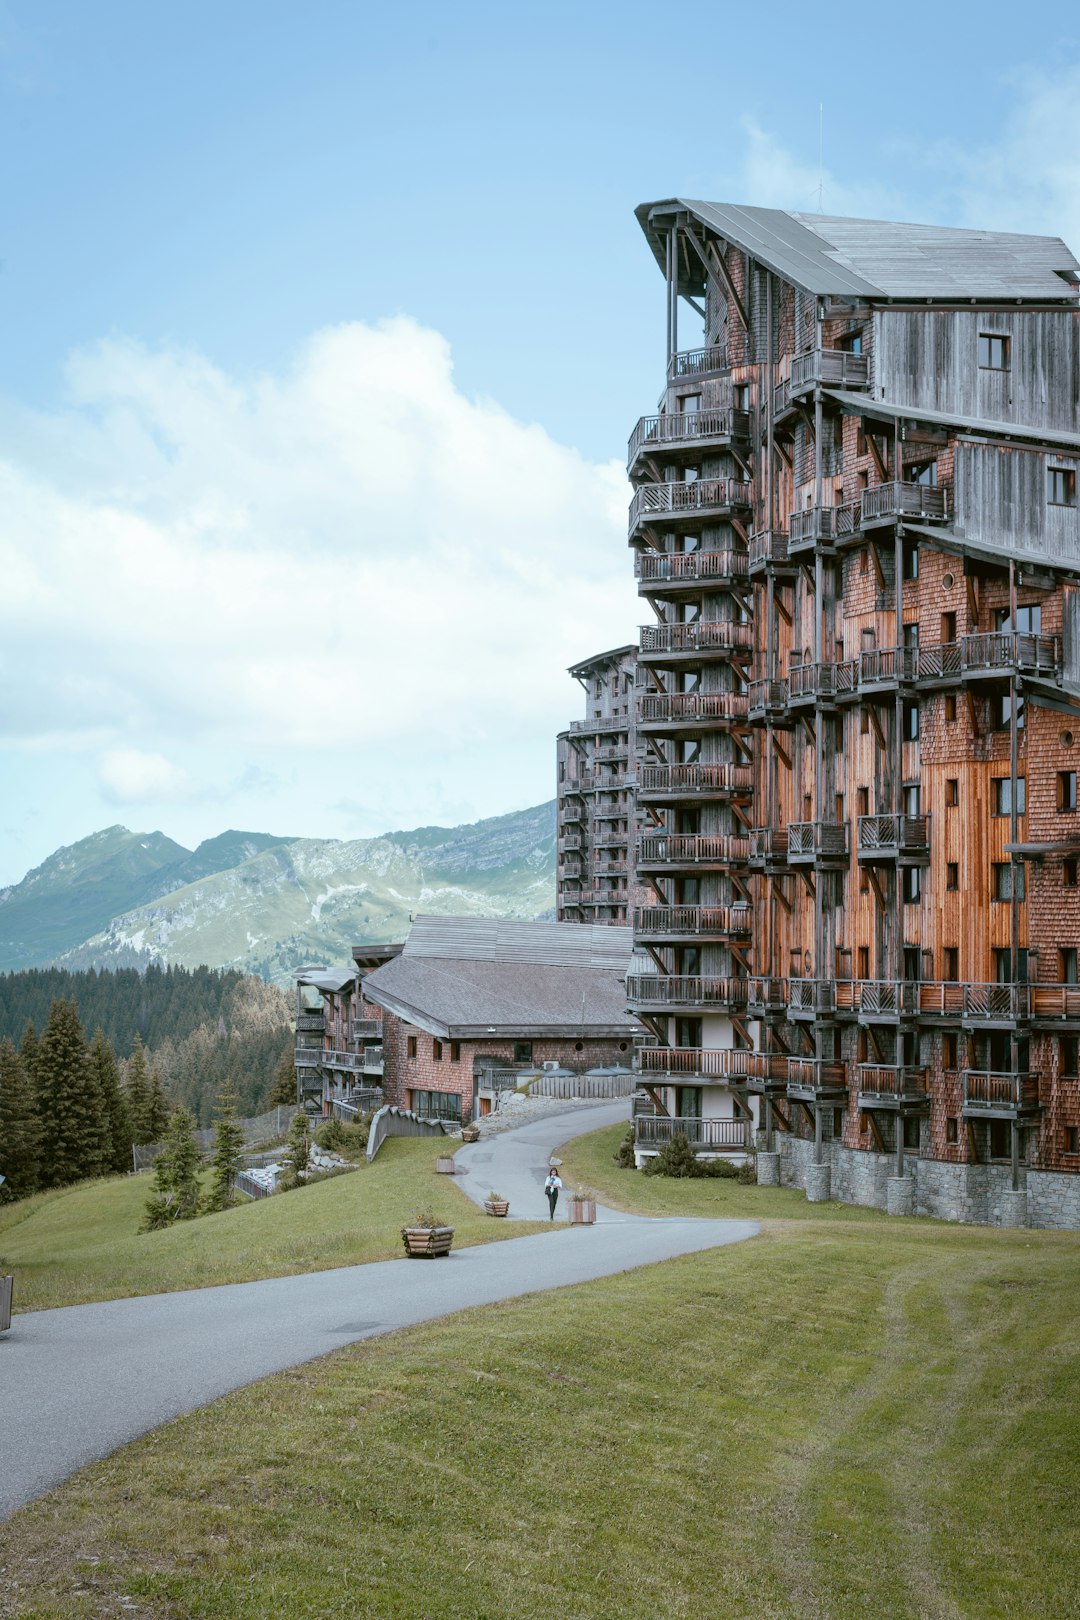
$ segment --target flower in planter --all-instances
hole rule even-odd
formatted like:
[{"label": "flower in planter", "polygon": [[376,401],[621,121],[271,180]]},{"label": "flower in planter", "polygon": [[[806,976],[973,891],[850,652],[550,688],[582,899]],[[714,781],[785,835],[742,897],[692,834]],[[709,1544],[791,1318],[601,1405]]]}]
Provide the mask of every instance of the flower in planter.
[{"label": "flower in planter", "polygon": [[432,1231],[442,1228],[449,1224],[442,1217],[430,1212],[421,1211],[417,1213],[411,1221],[401,1228],[401,1233],[404,1237],[408,1231],[420,1229]]}]

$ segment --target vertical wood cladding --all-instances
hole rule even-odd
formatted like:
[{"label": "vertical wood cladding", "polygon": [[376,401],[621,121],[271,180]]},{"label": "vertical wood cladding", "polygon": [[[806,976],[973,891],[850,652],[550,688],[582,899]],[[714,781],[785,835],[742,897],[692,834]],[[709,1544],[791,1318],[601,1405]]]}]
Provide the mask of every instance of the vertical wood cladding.
[{"label": "vertical wood cladding", "polygon": [[600,654],[572,668],[585,693],[585,715],[557,738],[557,830],[556,921],[626,924],[636,896],[633,783],[635,779],[637,648],[628,646]]},{"label": "vertical wood cladding", "polygon": [[[730,1015],[725,1039],[790,1061],[785,1128],[843,1139],[848,1147],[968,1162],[1018,1155],[1032,1167],[1078,1170],[1080,994],[1064,996],[1080,944],[1080,812],[1080,322],[1076,308],[1039,303],[896,306],[815,295],[759,264],[745,245],[713,238],[699,219],[691,227],[717,271],[694,280],[692,253],[675,253],[681,293],[705,300],[704,351],[675,352],[649,454],[631,453],[631,546],[651,571],[639,587],[657,622],[642,633],[641,681],[667,720],[642,733],[638,813],[659,854],[642,881],[650,890],[650,928],[637,928],[657,970],[696,990],[648,1025],[662,1045],[710,1048],[708,1012]],[[699,936],[665,941],[657,912],[697,907]],[[722,908],[751,901],[752,943],[733,935]],[[697,866],[676,852],[714,836],[717,854]],[[740,404],[750,411],[750,433],[740,439],[730,411]],[[762,998],[766,979],[783,979],[781,998]]]}]

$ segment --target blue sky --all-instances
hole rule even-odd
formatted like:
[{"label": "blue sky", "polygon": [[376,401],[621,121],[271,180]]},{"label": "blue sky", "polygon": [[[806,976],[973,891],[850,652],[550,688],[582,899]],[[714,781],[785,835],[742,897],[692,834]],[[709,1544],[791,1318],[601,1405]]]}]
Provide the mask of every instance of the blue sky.
[{"label": "blue sky", "polygon": [[193,842],[231,825],[339,838],[502,812],[552,794],[553,732],[579,709],[569,661],[632,636],[639,618],[624,545],[620,462],[629,429],[659,392],[663,313],[659,279],[632,215],[635,203],[676,193],[797,208],[825,210],[1059,233],[1080,248],[1080,26],[1058,7],[993,7],[907,5],[902,15],[789,5],[769,10],[713,4],[659,27],[657,5],[387,5],[8,1],[0,6],[0,144],[5,155],[0,233],[0,541],[8,583],[2,628],[0,882],[14,880],[56,847],[116,820]]}]

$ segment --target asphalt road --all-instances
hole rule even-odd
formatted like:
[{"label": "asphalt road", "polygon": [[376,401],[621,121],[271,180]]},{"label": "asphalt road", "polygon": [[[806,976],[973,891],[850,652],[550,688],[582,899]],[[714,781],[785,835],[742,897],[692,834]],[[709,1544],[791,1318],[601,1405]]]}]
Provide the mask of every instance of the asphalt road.
[{"label": "asphalt road", "polygon": [[[354,1342],[471,1307],[598,1278],[653,1262],[742,1240],[758,1230],[752,1221],[650,1220],[604,1210],[595,1226],[570,1228],[457,1251],[444,1260],[418,1262],[404,1259],[256,1282],[134,1298],[18,1315],[0,1345],[0,1518],[4,1518],[82,1468],[159,1425],[251,1382]],[[480,1202],[492,1187],[510,1197],[513,1217],[547,1217],[542,1185],[548,1158],[566,1139],[628,1115],[626,1103],[570,1111],[458,1150],[468,1168],[459,1185]]]}]

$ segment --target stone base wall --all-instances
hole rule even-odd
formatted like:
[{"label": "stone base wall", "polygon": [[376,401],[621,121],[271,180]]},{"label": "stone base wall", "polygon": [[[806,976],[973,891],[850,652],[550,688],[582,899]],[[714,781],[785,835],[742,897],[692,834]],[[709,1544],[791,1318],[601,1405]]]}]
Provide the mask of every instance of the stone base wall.
[{"label": "stone base wall", "polygon": [[[1013,1227],[1024,1224],[1039,1229],[1080,1229],[1080,1175],[1021,1168],[1019,1181],[1026,1196],[1026,1221],[1023,1197],[1014,1196],[1009,1166],[953,1164],[909,1155],[905,1155],[905,1174],[913,1183],[914,1213],[962,1223]],[[887,1210],[890,1180],[895,1174],[895,1156],[847,1148],[835,1141],[822,1144],[822,1162],[831,1168],[831,1194],[832,1200]],[[815,1143],[777,1131],[775,1140],[780,1156],[780,1184],[806,1190],[808,1177],[813,1180]]]}]

